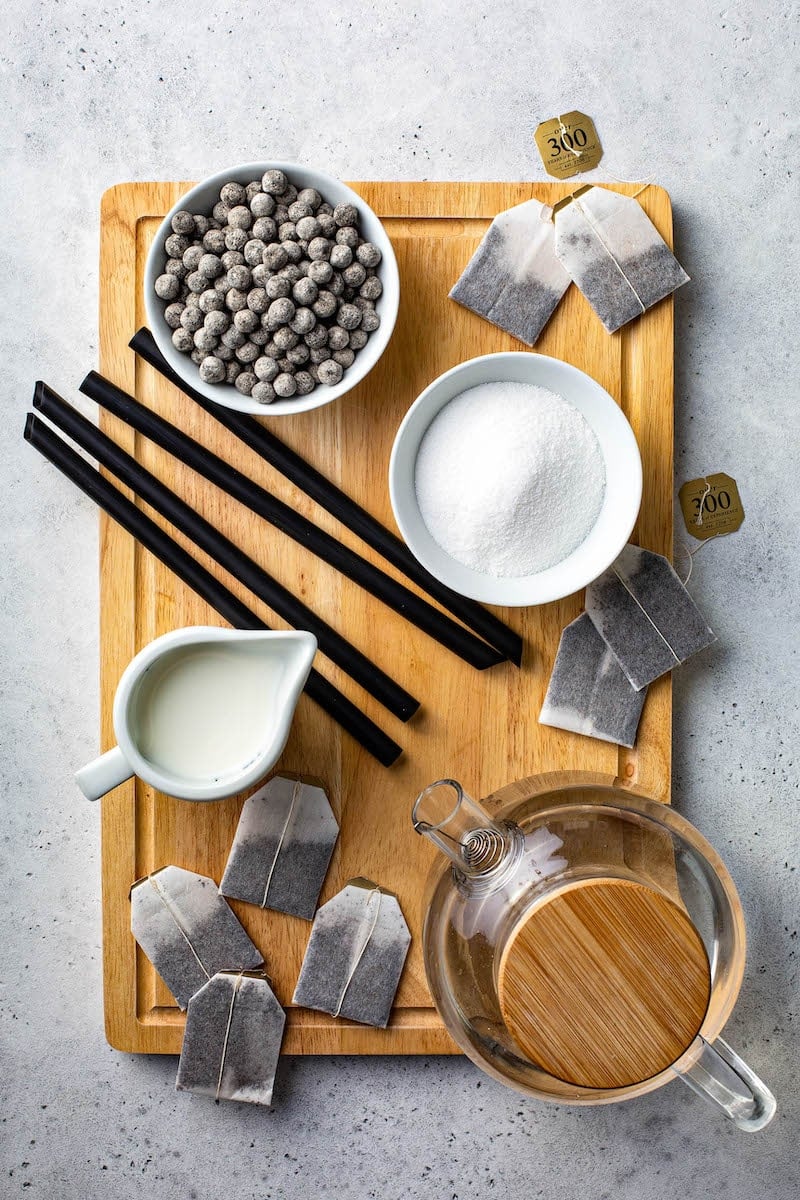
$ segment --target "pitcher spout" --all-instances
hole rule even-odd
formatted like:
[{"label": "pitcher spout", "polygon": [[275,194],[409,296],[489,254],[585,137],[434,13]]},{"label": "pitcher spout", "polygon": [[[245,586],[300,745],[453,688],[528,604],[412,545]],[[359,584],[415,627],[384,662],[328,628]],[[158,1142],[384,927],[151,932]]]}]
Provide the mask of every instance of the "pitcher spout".
[{"label": "pitcher spout", "polygon": [[317,648],[317,639],[308,631],[269,631],[256,636],[262,640],[262,652],[266,658],[280,664],[281,670],[276,683],[276,693],[273,704],[274,735],[273,744],[267,753],[272,767],[284,748],[298,702],[311,669]]},{"label": "pitcher spout", "polygon": [[288,631],[272,634],[272,640],[283,652],[285,669],[282,681],[286,706],[286,710],[292,714],[302,692],[311,669],[317,649],[317,641],[313,634],[306,631]]}]

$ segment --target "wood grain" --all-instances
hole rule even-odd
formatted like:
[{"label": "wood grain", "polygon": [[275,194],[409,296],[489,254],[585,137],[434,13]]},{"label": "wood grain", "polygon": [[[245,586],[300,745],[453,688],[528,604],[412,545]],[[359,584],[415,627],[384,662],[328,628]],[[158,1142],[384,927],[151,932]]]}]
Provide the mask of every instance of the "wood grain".
[{"label": "wood grain", "polygon": [[[515,779],[550,770],[593,770],[666,802],[670,795],[671,687],[667,677],[650,688],[635,751],[538,725],[537,719],[562,628],[582,610],[582,593],[539,609],[499,611],[526,638],[524,665],[476,673],[358,588],[115,420],[102,413],[102,428],[423,701],[423,710],[405,727],[320,656],[317,666],[407,749],[404,757],[390,772],[375,764],[305,697],[280,766],[325,781],[343,830],[321,899],[326,900],[351,877],[364,874],[397,893],[414,936],[390,1027],[381,1032],[290,1007],[284,1048],[287,1053],[456,1053],[431,1004],[422,966],[420,900],[434,852],[410,827],[410,805],[421,787],[444,774],[459,778],[474,795],[486,795]],[[353,185],[383,219],[396,250],[401,274],[401,310],[391,345],[369,377],[342,400],[310,413],[266,421],[275,432],[393,529],[386,480],[391,441],[405,411],[423,388],[442,371],[474,355],[523,346],[447,298],[450,289],[497,211],[533,197],[552,202],[571,190],[568,185],[496,183],[358,183]],[[102,801],[104,960],[106,1031],[111,1045],[127,1051],[178,1053],[184,1018],[130,937],[128,891],[135,878],[169,862],[220,878],[243,798],[204,806],[173,800],[131,781]],[[100,370],[375,563],[379,557],[131,353],[126,343],[144,319],[142,292],[143,261],[158,221],[190,183],[134,183],[115,186],[103,197],[101,235]],[[671,555],[672,525],[673,302],[665,300],[628,328],[609,337],[577,289],[571,287],[536,348],[592,374],[622,405],[639,440],[644,466],[644,498],[636,536],[647,547]],[[114,744],[111,711],[114,689],[127,662],[147,641],[168,630],[192,623],[220,624],[217,616],[117,527],[101,516],[101,748]],[[280,1000],[289,1005],[310,928],[302,921],[236,904],[236,911],[263,951]],[[671,244],[671,211],[667,193],[650,186],[639,201]],[[198,551],[197,558],[277,628],[284,623]]]},{"label": "wood grain", "polygon": [[654,889],[626,880],[602,879],[570,884],[530,912],[508,938],[499,967],[498,984],[501,1010],[510,1033],[525,1056],[562,1081],[584,1087],[615,1088],[635,1084],[658,1074],[678,1059],[697,1036],[707,1010],[710,993],[710,970],[702,939],[684,909]]}]

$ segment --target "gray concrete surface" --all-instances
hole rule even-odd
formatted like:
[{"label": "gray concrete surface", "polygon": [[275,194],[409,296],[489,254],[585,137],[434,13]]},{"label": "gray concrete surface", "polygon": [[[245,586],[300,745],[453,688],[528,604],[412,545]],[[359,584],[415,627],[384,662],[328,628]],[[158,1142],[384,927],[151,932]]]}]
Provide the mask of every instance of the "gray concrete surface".
[{"label": "gray concrete surface", "polygon": [[[0,1194],[54,1200],[121,1198],[467,1197],[644,1200],[797,1196],[798,669],[797,328],[797,6],[616,0],[612,5],[461,1],[259,5],[215,3],[114,5],[18,1],[6,7],[0,53],[3,114],[2,348],[4,411],[2,424],[2,775],[0,1013]],[[96,358],[98,203],[103,188],[123,179],[200,177],[230,162],[266,156],[306,160],[348,178],[542,178],[531,135],[539,119],[575,106],[595,116],[606,150],[605,167],[624,179],[653,175],[674,197],[679,254],[694,280],[677,296],[677,482],[714,469],[737,477],[748,515],[740,534],[709,545],[696,561],[692,589],[720,638],[715,651],[676,675],[675,804],[719,846],[741,890],[750,931],[749,967],[728,1037],[775,1088],[781,1111],[768,1131],[748,1136],[727,1125],[677,1082],[638,1103],[587,1110],[548,1107],[503,1090],[460,1060],[292,1060],[281,1068],[275,1112],[211,1104],[173,1092],[175,1060],[125,1057],[104,1045],[101,1014],[98,812],[77,797],[71,770],[95,751],[97,733],[96,517],[93,508],[21,442],[23,415],[36,376],[70,390]]]}]

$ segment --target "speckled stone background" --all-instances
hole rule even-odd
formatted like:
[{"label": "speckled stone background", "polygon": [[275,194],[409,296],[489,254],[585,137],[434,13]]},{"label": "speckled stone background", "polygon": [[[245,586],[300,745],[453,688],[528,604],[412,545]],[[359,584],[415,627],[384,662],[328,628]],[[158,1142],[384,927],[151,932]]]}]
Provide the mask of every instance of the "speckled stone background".
[{"label": "speckled stone background", "polygon": [[[5,418],[2,422],[2,775],[0,1013],[0,1194],[54,1200],[160,1198],[465,1197],[643,1200],[797,1196],[798,669],[797,312],[798,5],[617,0],[612,5],[435,0],[426,3],[236,4],[111,4],[18,0],[5,11],[0,49],[3,114],[2,358]],[[748,517],[739,534],[708,545],[696,561],[691,587],[720,642],[676,677],[675,805],[718,845],[741,890],[751,938],[746,978],[727,1036],[775,1088],[780,1114],[765,1133],[740,1134],[677,1082],[637,1103],[586,1110],[548,1107],[503,1090],[460,1059],[285,1060],[279,1073],[276,1112],[212,1103],[173,1092],[175,1060],[121,1056],[104,1044],[101,1013],[98,812],[78,796],[71,771],[97,750],[97,526],[95,510],[20,440],[32,382],[40,375],[69,395],[96,357],[98,207],[102,190],[121,179],[199,178],[232,162],[268,156],[308,161],[346,178],[542,178],[531,135],[538,120],[575,107],[594,115],[606,152],[603,167],[626,179],[651,175],[673,195],[679,256],[694,279],[677,297],[677,481],[725,469],[738,479]]]}]

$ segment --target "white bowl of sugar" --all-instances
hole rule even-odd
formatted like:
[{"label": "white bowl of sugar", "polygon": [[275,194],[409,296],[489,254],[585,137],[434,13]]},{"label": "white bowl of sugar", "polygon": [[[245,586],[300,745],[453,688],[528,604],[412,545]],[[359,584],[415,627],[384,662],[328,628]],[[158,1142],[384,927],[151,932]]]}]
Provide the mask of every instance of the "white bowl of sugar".
[{"label": "white bowl of sugar", "polygon": [[591,376],[560,360],[528,352],[503,352],[468,360],[435,379],[410,407],[396,435],[389,467],[390,495],[396,521],[409,549],[428,571],[457,592],[478,601],[505,606],[539,605],[570,595],[594,580],[613,562],[627,542],[638,515],[642,489],[641,457],[630,423],[612,397]]}]

